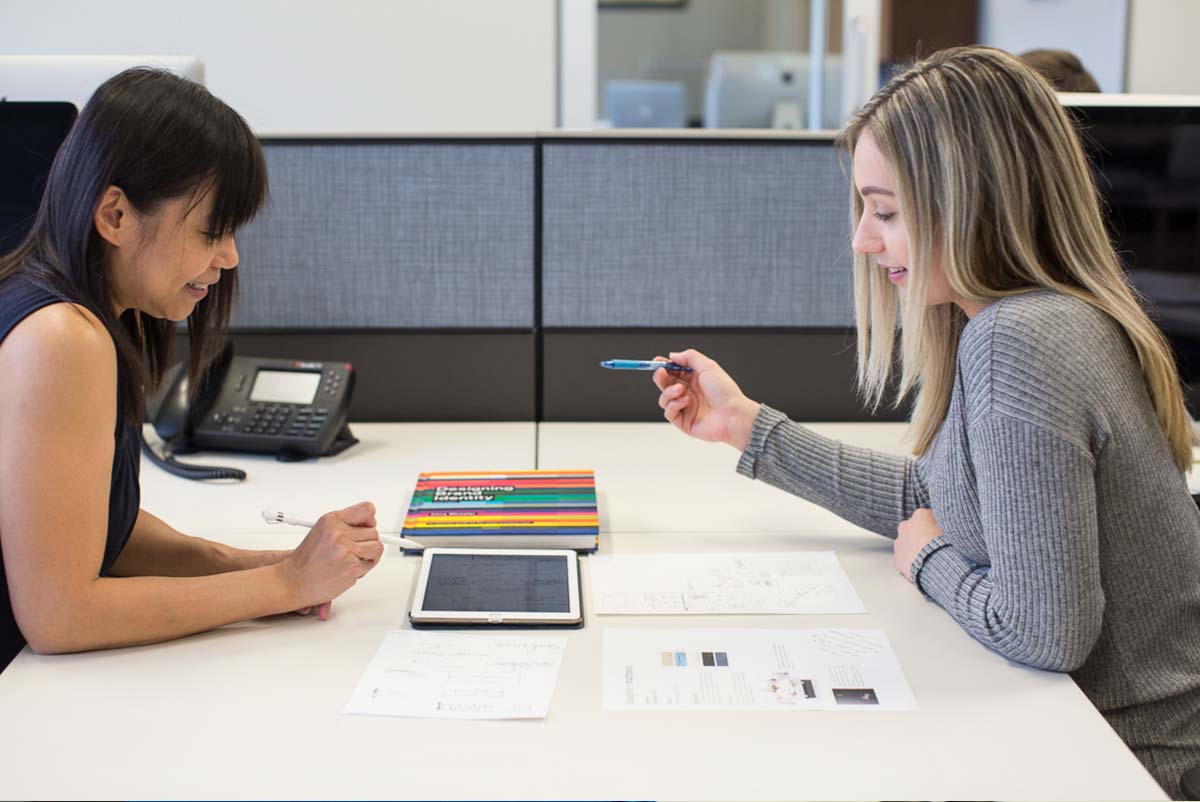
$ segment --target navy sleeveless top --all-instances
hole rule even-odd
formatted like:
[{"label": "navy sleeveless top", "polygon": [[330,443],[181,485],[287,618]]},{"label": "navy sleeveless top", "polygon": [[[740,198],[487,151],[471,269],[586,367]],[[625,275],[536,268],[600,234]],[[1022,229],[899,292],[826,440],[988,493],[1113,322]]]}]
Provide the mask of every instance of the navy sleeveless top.
[{"label": "navy sleeveless top", "polygon": [[[117,423],[114,435],[115,445],[111,475],[107,537],[103,560],[99,571],[100,575],[106,575],[128,540],[139,512],[140,500],[139,476],[141,433],[139,421],[125,421],[122,398],[118,389],[117,408]],[[41,308],[62,301],[60,297],[36,285],[26,276],[18,274],[0,282],[0,344],[23,319]],[[0,670],[7,666],[26,643],[13,615],[2,552],[0,552]]]}]

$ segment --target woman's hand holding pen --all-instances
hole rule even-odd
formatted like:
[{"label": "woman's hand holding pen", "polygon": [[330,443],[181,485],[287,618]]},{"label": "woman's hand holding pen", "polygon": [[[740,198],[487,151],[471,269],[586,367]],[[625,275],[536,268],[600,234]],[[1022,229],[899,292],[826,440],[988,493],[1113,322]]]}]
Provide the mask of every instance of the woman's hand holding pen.
[{"label": "woman's hand holding pen", "polygon": [[297,548],[286,558],[277,564],[280,575],[295,597],[297,611],[305,614],[314,606],[322,620],[328,617],[329,602],[348,589],[376,565],[384,551],[376,529],[375,508],[370,502],[364,502],[322,516]]},{"label": "woman's hand holding pen", "polygon": [[741,451],[747,447],[754,420],[761,405],[745,396],[730,376],[713,360],[692,349],[682,352],[671,352],[670,361],[693,369],[690,373],[670,372],[662,367],[654,372],[653,379],[660,390],[659,405],[664,411],[664,417],[684,433],[702,440],[726,443]]}]

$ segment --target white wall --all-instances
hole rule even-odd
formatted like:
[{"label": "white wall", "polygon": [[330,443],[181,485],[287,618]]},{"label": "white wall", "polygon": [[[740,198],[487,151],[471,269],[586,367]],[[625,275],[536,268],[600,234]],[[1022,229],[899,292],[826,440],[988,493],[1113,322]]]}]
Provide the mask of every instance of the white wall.
[{"label": "white wall", "polygon": [[578,129],[591,129],[598,118],[596,93],[597,55],[597,5],[595,0],[558,0],[558,46],[557,59],[559,67],[558,108],[558,125],[563,128]]},{"label": "white wall", "polygon": [[1132,0],[1129,40],[1128,91],[1140,93],[1200,94],[1200,70],[1196,63],[1196,35],[1200,28],[1200,3],[1195,0]]},{"label": "white wall", "polygon": [[160,0],[40,0],[4,3],[0,19],[0,54],[148,53],[194,55],[205,61],[207,87],[240,112],[259,133],[372,133],[414,131],[527,131],[552,128],[555,124],[556,60],[555,0],[350,0],[342,3],[317,0],[207,0],[197,3]]},{"label": "white wall", "polygon": [[[1128,0],[979,0],[979,42],[1016,53],[1037,48],[1065,49],[1074,52],[1106,93],[1124,91],[1127,12]],[[1198,3],[1194,0],[1178,0],[1184,3]]]},{"label": "white wall", "polygon": [[808,35],[810,12],[808,0],[766,0],[764,9],[762,49],[776,51],[807,51],[809,46]]}]

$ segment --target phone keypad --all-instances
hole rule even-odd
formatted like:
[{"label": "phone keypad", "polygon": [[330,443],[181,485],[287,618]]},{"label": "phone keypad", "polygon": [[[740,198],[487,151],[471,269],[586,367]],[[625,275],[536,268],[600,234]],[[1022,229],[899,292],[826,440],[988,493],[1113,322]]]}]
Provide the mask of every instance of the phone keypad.
[{"label": "phone keypad", "polygon": [[316,437],[329,418],[330,411],[327,407],[300,406],[285,404],[255,404],[247,412],[247,422],[242,428],[242,433],[262,435],[311,438]]},{"label": "phone keypad", "polygon": [[329,409],[322,407],[305,406],[298,409],[289,424],[286,433],[289,436],[315,437],[329,417]]}]

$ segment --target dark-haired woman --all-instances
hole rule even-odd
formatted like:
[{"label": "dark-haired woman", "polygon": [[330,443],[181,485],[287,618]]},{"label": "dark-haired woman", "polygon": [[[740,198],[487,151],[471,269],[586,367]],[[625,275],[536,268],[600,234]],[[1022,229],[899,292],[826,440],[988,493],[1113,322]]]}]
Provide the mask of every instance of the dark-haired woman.
[{"label": "dark-haired woman", "polygon": [[108,80],[89,101],[56,157],[33,229],[18,249],[0,258],[0,476],[0,669],[27,643],[40,653],[67,652],[163,641],[255,616],[315,609],[325,619],[331,601],[375,565],[382,553],[371,503],[324,515],[294,551],[246,551],[182,534],[139,508],[138,470],[143,393],[167,367],[175,322],[188,320],[191,374],[196,377],[217,350],[229,319],[238,259],[233,233],[256,213],[266,196],[266,167],[260,147],[243,119],[202,87],[167,73],[135,68]]}]

